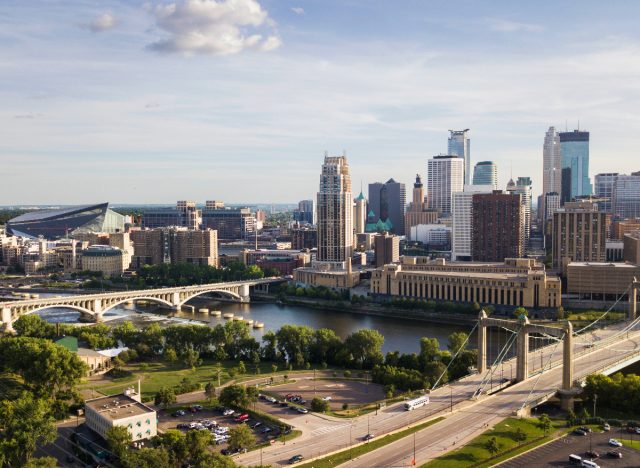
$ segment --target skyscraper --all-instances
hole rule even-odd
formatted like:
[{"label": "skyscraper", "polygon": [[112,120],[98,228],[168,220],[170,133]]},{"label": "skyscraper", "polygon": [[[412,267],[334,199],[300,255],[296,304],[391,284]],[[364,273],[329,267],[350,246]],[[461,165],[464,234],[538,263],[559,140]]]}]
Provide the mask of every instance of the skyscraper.
[{"label": "skyscraper", "polygon": [[[543,147],[543,179],[542,200],[544,205],[545,194],[555,192],[561,194],[561,183],[562,179],[561,166],[560,138],[555,128],[551,125],[545,135]],[[543,204],[538,210],[541,218],[544,214],[545,208]]]},{"label": "skyscraper", "polygon": [[464,160],[464,185],[469,185],[471,180],[470,146],[470,140],[467,135],[468,129],[462,130],[449,130],[450,134],[448,141],[448,154],[460,157]]},{"label": "skyscraper", "polygon": [[415,240],[411,233],[411,227],[423,224],[431,224],[435,223],[438,217],[438,211],[427,209],[427,204],[424,197],[424,187],[420,175],[416,173],[416,179],[414,184],[412,200],[405,213],[405,221],[404,226],[405,230],[405,234],[409,240]]},{"label": "skyscraper", "polygon": [[354,234],[360,234],[365,232],[366,221],[367,217],[367,201],[361,191],[354,201],[354,207],[353,205],[354,213]]},{"label": "skyscraper", "polygon": [[474,261],[495,262],[502,262],[507,258],[522,258],[524,253],[524,240],[522,203],[520,194],[504,193],[498,190],[488,194],[473,194],[472,210],[473,216],[472,227],[473,231],[472,246],[472,257]]},{"label": "skyscraper", "polygon": [[452,198],[453,193],[462,192],[464,185],[464,163],[463,159],[453,155],[440,155],[434,157],[428,161],[427,199],[428,207],[439,212],[444,217],[450,216],[451,212]]},{"label": "skyscraper", "polygon": [[378,182],[369,184],[369,211],[374,213],[374,224],[372,223],[367,226],[367,231],[372,232],[376,231],[381,232],[385,231],[399,235],[404,235],[404,217],[406,201],[406,191],[405,184],[396,182],[392,177],[387,182],[383,183]]},{"label": "skyscraper", "polygon": [[315,202],[312,200],[303,200],[298,203],[298,209],[294,211],[293,215],[294,221],[298,221],[302,223],[312,224],[316,224],[316,217]]},{"label": "skyscraper", "polygon": [[351,190],[351,181],[349,171],[349,167],[346,156],[325,156],[320,179],[319,190],[317,194],[318,248],[317,258],[319,262],[332,262],[337,268],[341,262],[343,268],[346,261],[351,258],[353,247],[353,211],[352,206],[353,202]]},{"label": "skyscraper", "polygon": [[518,177],[513,193],[520,194],[523,207],[524,225],[524,237],[525,247],[529,246],[531,227],[532,199],[532,182],[530,177]]},{"label": "skyscraper", "polygon": [[619,173],[601,173],[594,176],[594,194],[599,199],[597,203],[599,211],[610,213],[612,212],[612,204],[614,185]]},{"label": "skyscraper", "polygon": [[497,189],[497,167],[495,163],[491,161],[481,161],[476,164],[474,168],[473,181],[473,185],[488,185],[492,186],[494,190]]},{"label": "skyscraper", "polygon": [[[559,132],[561,158],[562,176],[562,190],[563,202],[570,201],[576,197],[583,196],[587,196],[592,194],[592,187],[589,176],[589,132],[583,131],[575,130],[572,132]],[[569,183],[569,187],[565,187],[566,183]]]},{"label": "skyscraper", "polygon": [[612,192],[612,207],[614,216],[619,219],[640,218],[640,171],[627,175],[617,175]]},{"label": "skyscraper", "polygon": [[473,237],[472,224],[473,213],[472,211],[474,193],[491,193],[495,188],[491,185],[465,185],[463,192],[458,192],[453,194],[452,212],[452,261],[470,261],[472,258],[472,235]]}]

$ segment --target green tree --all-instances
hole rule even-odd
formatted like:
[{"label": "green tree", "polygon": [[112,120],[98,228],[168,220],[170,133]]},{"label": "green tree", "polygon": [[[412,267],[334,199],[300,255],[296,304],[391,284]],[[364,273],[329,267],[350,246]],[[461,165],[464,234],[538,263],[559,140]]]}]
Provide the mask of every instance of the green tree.
[{"label": "green tree", "polygon": [[216,389],[215,385],[211,382],[208,382],[205,386],[205,395],[210,404],[215,400],[216,396]]},{"label": "green tree", "polygon": [[544,413],[538,417],[538,425],[543,431],[546,436],[547,434],[551,428],[552,424],[548,414]]},{"label": "green tree", "polygon": [[359,367],[372,367],[383,362],[383,356],[381,349],[384,342],[384,337],[376,330],[362,329],[349,335],[345,341],[345,347],[353,358],[355,364]]},{"label": "green tree", "polygon": [[118,459],[122,461],[126,460],[128,449],[132,441],[131,435],[126,427],[122,426],[113,426],[106,431],[106,440],[110,451],[114,453]]},{"label": "green tree", "polygon": [[527,436],[524,430],[520,427],[518,427],[516,431],[513,435],[513,440],[519,443],[526,441],[527,437]]},{"label": "green tree", "polygon": [[465,349],[468,341],[468,334],[463,332],[455,332],[450,334],[448,338],[448,348],[452,355],[455,355],[459,351]]},{"label": "green tree", "polygon": [[245,374],[246,372],[246,368],[245,363],[241,360],[238,362],[237,369],[238,374]]},{"label": "green tree", "polygon": [[272,364],[271,367],[272,373],[274,374],[278,371],[278,367],[277,364]]},{"label": "green tree", "polygon": [[18,335],[21,336],[37,338],[52,338],[55,334],[55,326],[45,321],[37,314],[22,315],[14,322],[13,326]]},{"label": "green tree", "polygon": [[30,460],[38,445],[45,445],[55,440],[57,434],[53,419],[49,411],[49,403],[43,399],[38,399],[28,392],[24,392],[16,399],[6,399],[0,401],[0,458],[4,458],[5,466],[22,466]]},{"label": "green tree", "polygon": [[496,437],[491,437],[485,444],[485,449],[490,453],[492,457],[496,456],[499,451],[500,451],[501,447],[500,443],[497,441]]},{"label": "green tree", "polygon": [[[219,453],[212,453],[208,452],[201,457],[194,465],[194,468],[236,468],[237,466],[234,462],[230,457],[224,456]],[[266,466],[263,468],[267,468]]]},{"label": "green tree", "polygon": [[590,413],[589,412],[585,406],[583,406],[580,412],[580,418],[583,419],[587,419],[590,417]]},{"label": "green tree", "polygon": [[156,448],[145,448],[129,452],[124,466],[127,468],[156,468],[172,466],[171,456],[168,450],[163,447]]},{"label": "green tree", "polygon": [[189,431],[186,435],[186,446],[191,460],[195,463],[197,463],[207,455],[209,446],[213,442],[211,433],[208,431]]},{"label": "green tree", "polygon": [[40,457],[38,458],[34,458],[28,461],[24,466],[24,468],[57,468],[57,460],[53,457]]},{"label": "green tree", "polygon": [[176,353],[175,349],[171,348],[167,348],[164,353],[164,358],[167,362],[172,364],[175,363],[178,359],[177,353]]},{"label": "green tree", "polygon": [[529,316],[528,315],[528,312],[526,308],[522,307],[519,307],[515,309],[513,313],[516,318],[525,317]]},{"label": "green tree", "polygon": [[329,402],[322,399],[323,398],[316,397],[312,399],[311,403],[311,407],[312,411],[319,412],[325,412],[329,411],[330,407]]},{"label": "green tree", "polygon": [[172,387],[161,387],[155,396],[154,401],[156,405],[164,406],[162,407],[166,408],[175,403],[177,400],[175,392]]},{"label": "green tree", "polygon": [[164,448],[169,452],[171,464],[175,467],[181,467],[188,460],[188,451],[185,434],[178,430],[174,429],[170,429],[157,435],[153,440],[154,446]]},{"label": "green tree", "polygon": [[241,424],[233,427],[229,430],[229,447],[232,449],[243,449],[248,448],[252,446],[256,443],[256,439],[253,433],[249,427],[245,424]]},{"label": "green tree", "polygon": [[242,407],[248,407],[250,403],[250,400],[247,394],[246,387],[237,384],[228,386],[222,389],[218,398],[220,403],[225,406]]},{"label": "green tree", "polygon": [[183,362],[186,368],[194,368],[202,363],[199,352],[192,348],[188,348],[183,352],[182,357]]}]

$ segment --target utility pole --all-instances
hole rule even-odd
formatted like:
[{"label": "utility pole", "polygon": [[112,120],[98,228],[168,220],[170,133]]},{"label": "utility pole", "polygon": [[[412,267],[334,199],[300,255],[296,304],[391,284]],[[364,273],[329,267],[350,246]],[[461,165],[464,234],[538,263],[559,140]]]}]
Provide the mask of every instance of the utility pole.
[{"label": "utility pole", "polygon": [[594,394],[593,411],[593,416],[595,419],[596,415],[596,408],[597,398],[597,394]]},{"label": "utility pole", "polygon": [[412,465],[416,465],[416,432],[414,432],[413,435],[413,456]]},{"label": "utility pole", "polygon": [[452,386],[450,386],[450,412],[452,412],[453,402],[452,390]]},{"label": "utility pole", "polygon": [[352,421],[349,427],[349,450],[350,460],[352,460],[352,431],[353,423]]}]

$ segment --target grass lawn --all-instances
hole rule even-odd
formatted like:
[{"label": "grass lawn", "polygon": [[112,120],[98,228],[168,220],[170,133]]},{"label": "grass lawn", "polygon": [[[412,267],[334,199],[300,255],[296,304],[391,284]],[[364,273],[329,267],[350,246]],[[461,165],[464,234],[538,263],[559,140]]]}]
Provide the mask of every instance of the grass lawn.
[{"label": "grass lawn", "polygon": [[[514,456],[554,438],[553,433],[557,427],[565,425],[564,421],[553,421],[552,435],[545,437],[544,433],[537,425],[537,419],[533,418],[529,419],[509,418],[496,425],[493,429],[486,432],[474,439],[463,447],[440,457],[424,465],[426,467],[459,468],[467,467],[471,465],[478,466],[485,466],[481,462],[491,459],[487,466],[491,466],[497,462]],[[493,458],[490,452],[485,448],[486,442],[494,436],[501,448],[497,458]],[[516,433],[519,427],[528,439],[521,442],[516,441]]]},{"label": "grass lawn", "polygon": [[640,451],[640,440],[634,440],[626,439],[620,438],[622,439],[618,439],[623,443],[624,446],[630,447],[636,450]]},{"label": "grass lawn", "polygon": [[443,416],[435,419],[412,427],[399,432],[381,437],[364,444],[336,453],[335,454],[300,465],[299,468],[331,468],[347,462],[351,459],[372,451],[405,437],[443,420]]}]

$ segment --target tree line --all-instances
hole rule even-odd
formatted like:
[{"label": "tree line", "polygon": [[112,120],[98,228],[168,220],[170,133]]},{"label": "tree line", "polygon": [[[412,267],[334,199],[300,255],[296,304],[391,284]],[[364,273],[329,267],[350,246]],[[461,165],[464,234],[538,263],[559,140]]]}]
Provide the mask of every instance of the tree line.
[{"label": "tree line", "polygon": [[617,373],[610,376],[599,374],[589,375],[586,380],[585,393],[586,398],[592,403],[597,394],[597,404],[613,409],[637,415],[640,407],[640,375],[632,374],[625,375],[621,373]]}]

